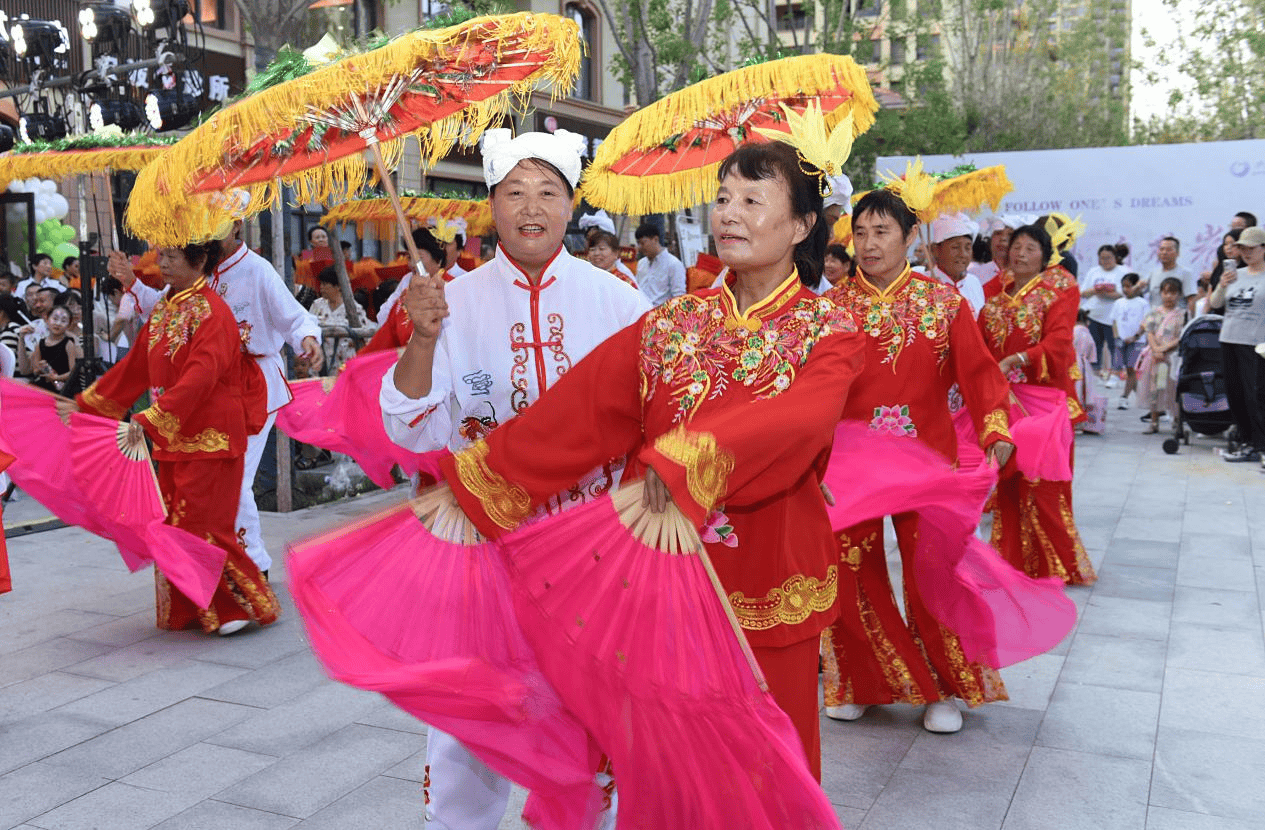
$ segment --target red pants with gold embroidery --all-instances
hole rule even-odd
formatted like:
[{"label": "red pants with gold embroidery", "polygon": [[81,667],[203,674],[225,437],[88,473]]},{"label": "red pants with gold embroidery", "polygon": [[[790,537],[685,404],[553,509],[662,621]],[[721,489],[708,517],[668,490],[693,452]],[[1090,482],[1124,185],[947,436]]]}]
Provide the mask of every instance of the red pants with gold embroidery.
[{"label": "red pants with gold embroidery", "polygon": [[956,635],[939,624],[924,605],[911,570],[911,557],[916,537],[916,519],[911,513],[894,517],[898,543],[902,552],[905,616],[897,606],[887,568],[881,519],[858,524],[840,533],[841,559],[839,586],[840,619],[826,632],[824,652],[825,704],[830,707],[850,703],[862,705],[897,703],[924,704],[955,697],[972,706],[1007,698],[1003,682],[995,670],[966,659]]},{"label": "red pants with gold embroidery", "polygon": [[994,494],[993,511],[992,544],[1013,566],[1033,577],[1058,577],[1068,584],[1093,584],[1097,577],[1079,536],[1072,513],[1072,485],[1066,481],[1031,481],[1018,474],[1001,479]]},{"label": "red pants with gold embroidery", "polygon": [[815,637],[783,647],[753,647],[752,651],[766,679],[770,693],[780,708],[789,716],[799,735],[808,759],[810,769],[817,780],[821,779],[820,713],[817,692],[818,638]]},{"label": "red pants with gold embroidery", "polygon": [[207,539],[227,552],[225,567],[209,608],[200,609],[156,570],[157,627],[176,630],[199,627],[209,634],[228,621],[247,619],[266,625],[277,620],[279,605],[273,592],[236,537],[235,528],[244,461],[240,456],[236,458],[157,462],[159,487],[168,509],[168,523]]}]

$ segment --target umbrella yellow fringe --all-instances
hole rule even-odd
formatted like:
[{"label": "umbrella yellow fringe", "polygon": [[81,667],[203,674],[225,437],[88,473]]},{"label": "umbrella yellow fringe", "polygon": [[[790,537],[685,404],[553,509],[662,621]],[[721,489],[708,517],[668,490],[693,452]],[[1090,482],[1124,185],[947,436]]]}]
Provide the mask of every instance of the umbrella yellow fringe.
[{"label": "umbrella yellow fringe", "polygon": [[584,178],[583,196],[590,204],[616,213],[639,214],[670,211],[712,200],[718,188],[717,175],[720,162],[664,175],[632,176],[612,172],[611,167],[628,153],[653,149],[668,139],[692,128],[696,122],[733,109],[741,103],[776,93],[786,95],[792,90],[812,95],[842,86],[852,93],[851,103],[825,114],[827,129],[851,113],[854,139],[874,125],[878,105],[864,70],[849,57],[825,54],[814,54],[781,59],[742,68],[692,85],[638,111],[612,130],[599,148]]},{"label": "umbrella yellow fringe", "polygon": [[[424,222],[432,217],[447,219],[461,218],[466,220],[468,234],[480,235],[492,229],[492,220],[490,207],[486,201],[439,198],[405,197],[400,199],[405,213],[409,218],[419,222]],[[350,200],[332,208],[323,219],[334,224],[356,223],[359,235],[364,235],[366,229],[372,228],[378,237],[395,233],[396,217],[390,201],[385,198]]]},{"label": "umbrella yellow fringe", "polygon": [[168,147],[130,147],[87,150],[37,152],[0,156],[0,181],[4,182],[35,177],[52,179],[122,170],[139,170],[166,151]]},{"label": "umbrella yellow fringe", "polygon": [[937,183],[931,207],[919,213],[919,219],[924,222],[932,221],[941,214],[978,211],[983,204],[987,204],[995,212],[1000,206],[1002,199],[1015,189],[1001,164],[981,169]]},{"label": "umbrella yellow fringe", "polygon": [[[499,121],[512,109],[523,110],[536,87],[546,84],[554,97],[569,90],[578,74],[583,48],[576,22],[555,15],[523,13],[476,18],[446,29],[417,31],[401,36],[381,48],[347,58],[247,98],[212,116],[139,174],[125,220],[131,232],[156,244],[177,246],[222,224],[221,202],[212,201],[183,211],[179,205],[200,179],[224,166],[224,160],[271,136],[287,133],[300,126],[307,111],[333,109],[443,54],[453,54],[464,46],[497,48],[498,60],[507,46],[550,55],[549,60],[527,78],[514,83],[500,93],[417,131],[425,163],[432,164],[459,143],[471,147],[488,126]],[[281,183],[294,188],[296,201],[344,201],[370,178],[359,153],[281,178]],[[281,197],[276,182],[244,186],[250,200],[244,210],[234,204],[238,215],[252,215],[270,206]],[[384,152],[391,145],[397,164],[402,144],[395,140],[383,143]]]}]

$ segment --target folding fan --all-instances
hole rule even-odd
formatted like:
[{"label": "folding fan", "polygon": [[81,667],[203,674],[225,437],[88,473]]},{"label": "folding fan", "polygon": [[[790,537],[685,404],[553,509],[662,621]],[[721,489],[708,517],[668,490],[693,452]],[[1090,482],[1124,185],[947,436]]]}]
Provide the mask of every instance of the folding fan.
[{"label": "folding fan", "polygon": [[748,828],[752,830],[840,828],[839,819],[810,771],[796,729],[763,686],[763,679],[712,570],[697,532],[674,506],[659,515],[642,506],[642,482],[633,482],[613,494],[525,527],[499,540],[511,572],[518,620],[547,678],[612,761],[619,795],[620,828]]},{"label": "folding fan", "polygon": [[[475,541],[449,490],[442,485],[412,505],[404,504],[345,528],[290,546],[287,560],[290,588],[313,649],[331,676],[344,683],[379,692],[412,715],[456,737],[494,771],[532,790],[533,825],[543,830],[565,830],[593,826],[602,800],[593,778],[600,754],[581,725],[568,713],[542,674],[516,622],[508,577],[499,551],[491,544],[464,544],[446,539]],[[434,527],[434,534],[422,524],[418,512]]]},{"label": "folding fan", "polygon": [[[1076,609],[1057,578],[1034,579],[1013,568],[990,547],[974,537],[983,504],[996,480],[996,471],[987,464],[957,472],[933,450],[913,439],[875,434],[863,423],[845,422],[838,425],[825,481],[836,503],[827,509],[836,532],[866,520],[903,513],[918,515],[918,543],[914,556],[914,572],[928,610],[959,638],[967,658],[999,669],[1045,652],[1062,640],[1075,624]],[[865,478],[859,483],[855,470],[866,470]]]},{"label": "folding fan", "polygon": [[[1031,384],[1011,384],[1010,430],[1015,448],[1015,465],[1018,472],[1032,480],[1070,481],[1072,477],[1071,463],[1073,439],[1073,431],[1068,412],[1066,394],[1060,390]],[[959,461],[963,467],[975,466],[984,462],[969,410],[963,407],[954,415],[954,425],[958,435]]]}]

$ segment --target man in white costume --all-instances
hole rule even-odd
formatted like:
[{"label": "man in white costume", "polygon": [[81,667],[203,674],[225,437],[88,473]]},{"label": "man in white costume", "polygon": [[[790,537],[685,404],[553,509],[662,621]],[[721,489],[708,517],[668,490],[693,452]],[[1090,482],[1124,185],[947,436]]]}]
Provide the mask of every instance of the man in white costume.
[{"label": "man in white costume", "polygon": [[[557,379],[614,332],[637,321],[651,306],[636,289],[569,255],[562,244],[581,170],[582,137],[560,130],[552,134],[526,133],[511,139],[509,130],[488,130],[483,141],[484,172],[499,244],[492,260],[446,285],[437,277],[415,277],[403,300],[415,330],[397,365],[383,377],[380,399],[387,434],[399,445],[420,452],[444,447],[457,452],[529,406]],[[491,771],[455,739],[432,728],[427,741],[427,821],[444,830],[494,830],[505,815],[511,784]],[[616,476],[608,469],[595,471],[575,488],[558,496],[551,509],[577,505],[614,485]],[[605,812],[603,823],[613,822],[612,811]]]},{"label": "man in white costume", "polygon": [[[254,355],[267,383],[269,416],[260,433],[248,437],[236,525],[238,538],[255,564],[265,574],[271,566],[271,557],[264,546],[253,488],[256,473],[278,410],[292,399],[286,377],[282,348],[288,343],[296,353],[306,358],[313,371],[319,371],[323,361],[320,326],[315,317],[306,311],[287,288],[282,278],[267,260],[250,249],[241,239],[241,222],[237,220],[224,244],[223,257],[208,282],[226,302],[237,320],[247,350]],[[163,293],[139,282],[121,254],[111,257],[110,271],[135,298],[142,320],[146,319]]]},{"label": "man in white costume", "polygon": [[984,290],[980,278],[968,271],[972,262],[972,250],[974,237],[978,231],[978,226],[961,212],[953,214],[943,214],[933,221],[931,229],[933,262],[932,275],[944,283],[954,286],[969,304],[976,318],[985,302]]}]

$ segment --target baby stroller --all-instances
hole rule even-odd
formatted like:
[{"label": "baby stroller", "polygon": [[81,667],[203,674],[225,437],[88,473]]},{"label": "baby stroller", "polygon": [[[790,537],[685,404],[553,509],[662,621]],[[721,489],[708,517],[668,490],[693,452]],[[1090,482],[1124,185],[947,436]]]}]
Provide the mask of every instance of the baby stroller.
[{"label": "baby stroller", "polygon": [[1174,425],[1174,437],[1166,440],[1162,447],[1167,454],[1177,454],[1181,443],[1189,445],[1192,431],[1207,436],[1219,435],[1227,431],[1233,424],[1225,386],[1219,337],[1223,318],[1218,315],[1200,315],[1186,324],[1179,339],[1176,396],[1178,410]]}]

